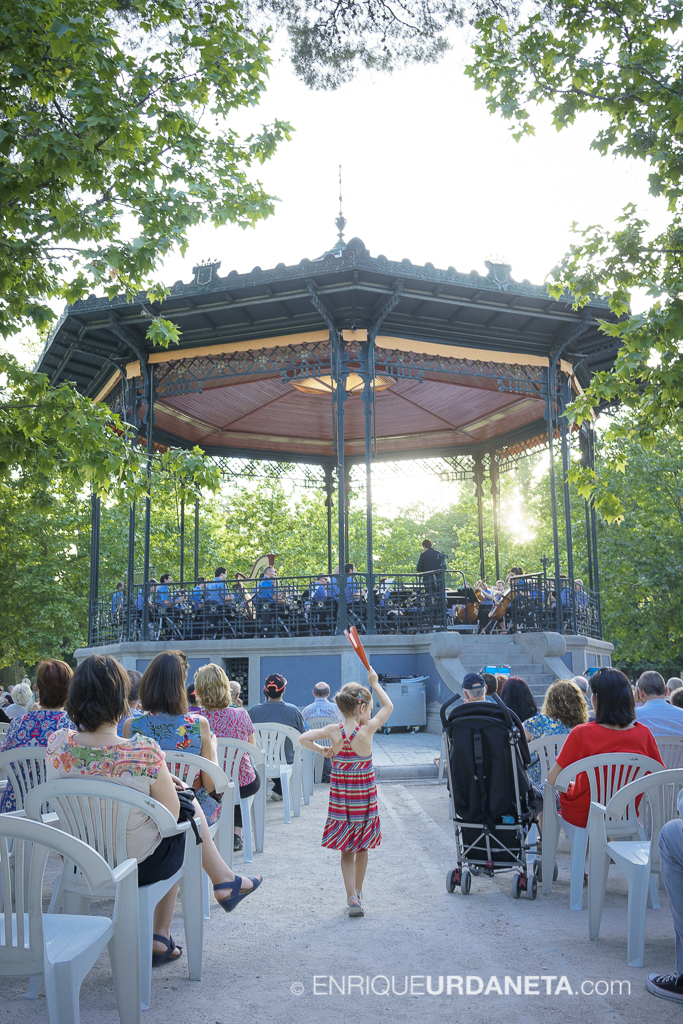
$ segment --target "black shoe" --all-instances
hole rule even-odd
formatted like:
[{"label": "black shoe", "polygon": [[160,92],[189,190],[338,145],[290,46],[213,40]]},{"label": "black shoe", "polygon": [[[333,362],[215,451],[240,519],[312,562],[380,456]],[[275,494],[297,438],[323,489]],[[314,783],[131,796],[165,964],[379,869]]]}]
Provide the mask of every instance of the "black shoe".
[{"label": "black shoe", "polygon": [[649,974],[646,980],[646,987],[648,991],[657,996],[679,1002],[683,1002],[683,975],[679,974],[663,975]]},{"label": "black shoe", "polygon": [[233,847],[233,851],[236,852],[243,850],[243,840],[241,836],[235,833],[234,836]]}]

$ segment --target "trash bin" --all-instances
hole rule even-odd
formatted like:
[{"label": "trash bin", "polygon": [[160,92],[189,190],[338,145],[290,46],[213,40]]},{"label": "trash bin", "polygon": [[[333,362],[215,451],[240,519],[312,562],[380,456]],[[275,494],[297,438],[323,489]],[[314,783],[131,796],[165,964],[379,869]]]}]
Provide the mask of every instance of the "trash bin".
[{"label": "trash bin", "polygon": [[[379,682],[393,703],[394,708],[387,725],[383,730],[387,735],[393,728],[404,727],[416,733],[426,725],[426,681],[431,676],[407,676],[403,677],[386,674]],[[379,700],[375,696],[373,710],[373,714],[377,712],[380,706]]]}]

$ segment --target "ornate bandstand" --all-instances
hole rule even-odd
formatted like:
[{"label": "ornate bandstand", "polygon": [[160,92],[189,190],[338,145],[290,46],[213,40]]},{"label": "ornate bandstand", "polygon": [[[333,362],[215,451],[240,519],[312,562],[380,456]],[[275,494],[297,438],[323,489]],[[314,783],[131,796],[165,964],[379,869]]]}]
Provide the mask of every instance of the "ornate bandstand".
[{"label": "ornate bandstand", "polygon": [[[499,564],[499,476],[530,451],[549,446],[554,544],[542,571],[520,579],[509,613],[511,625],[522,632],[582,637],[597,660],[611,645],[601,643],[595,512],[585,505],[588,586],[576,585],[573,562],[571,503],[566,477],[572,444],[579,444],[585,464],[593,461],[594,437],[591,426],[572,433],[562,413],[595,372],[612,366],[617,344],[600,332],[599,321],[612,318],[606,303],[598,302],[576,311],[568,298],[552,300],[544,287],[512,280],[509,265],[488,262],[486,277],[371,256],[359,238],[337,245],[320,259],[220,276],[220,262],[196,266],[190,283],[176,282],[161,303],[92,297],[66,309],[38,364],[54,383],[69,380],[82,392],[118,412],[150,454],[165,446],[199,447],[231,475],[258,465],[298,467],[326,491],[328,512],[327,603],[315,602],[316,577],[288,577],[273,584],[276,606],[263,613],[258,580],[229,580],[218,609],[190,596],[200,584],[198,557],[199,508],[194,509],[194,564],[189,571],[184,507],[180,539],[180,579],[161,609],[150,560],[151,510],[132,507],[127,551],[122,545],[121,576],[129,582],[122,597],[100,592],[99,551],[100,501],[93,498],[92,554],[89,647],[115,651],[130,666],[146,662],[162,641],[183,648],[197,661],[249,658],[249,681],[257,695],[259,677],[280,658],[319,660],[304,676],[333,671],[325,658],[342,658],[343,630],[352,621],[365,633],[368,647],[426,657],[434,633],[473,631],[471,623],[454,618],[453,606],[467,601],[472,583],[454,566],[442,571],[437,584],[378,565],[373,557],[373,479],[382,463],[421,460],[449,478],[474,480],[478,504],[480,575],[485,576],[483,502],[487,489],[492,500],[496,579],[511,567]],[[367,523],[365,564],[348,576],[348,497],[350,473],[364,472]],[[151,315],[174,321],[181,330],[179,345],[155,349],[146,337]],[[145,516],[142,550],[136,550],[136,517]],[[564,522],[558,521],[558,491],[563,490]]]}]

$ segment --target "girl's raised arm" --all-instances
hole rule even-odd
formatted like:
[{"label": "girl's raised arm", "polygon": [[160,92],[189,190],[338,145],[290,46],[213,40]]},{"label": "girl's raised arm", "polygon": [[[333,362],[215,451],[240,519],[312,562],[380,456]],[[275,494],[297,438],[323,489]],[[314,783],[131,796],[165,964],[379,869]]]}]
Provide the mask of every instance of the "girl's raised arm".
[{"label": "girl's raised arm", "polygon": [[371,688],[375,693],[380,701],[381,706],[377,713],[369,720],[368,724],[375,732],[386,722],[393,710],[393,704],[386,692],[379,684],[377,672],[371,667],[368,670],[368,681]]}]

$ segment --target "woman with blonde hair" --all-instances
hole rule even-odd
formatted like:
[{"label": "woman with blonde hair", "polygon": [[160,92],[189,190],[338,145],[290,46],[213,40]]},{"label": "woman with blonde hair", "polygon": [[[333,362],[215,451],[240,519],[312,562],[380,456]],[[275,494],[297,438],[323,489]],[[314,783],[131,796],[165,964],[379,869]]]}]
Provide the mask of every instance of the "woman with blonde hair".
[{"label": "woman with blonde hair", "polygon": [[[233,738],[254,744],[254,727],[246,709],[236,705],[232,695],[231,684],[222,668],[214,663],[199,667],[194,676],[195,691],[202,707],[204,716],[208,721],[212,731],[217,738]],[[251,763],[249,755],[245,753],[241,759],[238,770],[239,795],[241,799],[254,795],[260,788],[261,780]],[[243,850],[243,825],[240,805],[236,800],[234,822],[234,851]]]},{"label": "woman with blonde hair", "polygon": [[[549,735],[568,734],[575,726],[588,722],[588,713],[586,703],[581,691],[575,683],[569,680],[556,680],[548,688],[541,712],[527,719],[524,723],[527,740],[539,739]],[[533,783],[538,787],[542,785],[540,759],[536,756],[529,769],[529,775]]]}]

